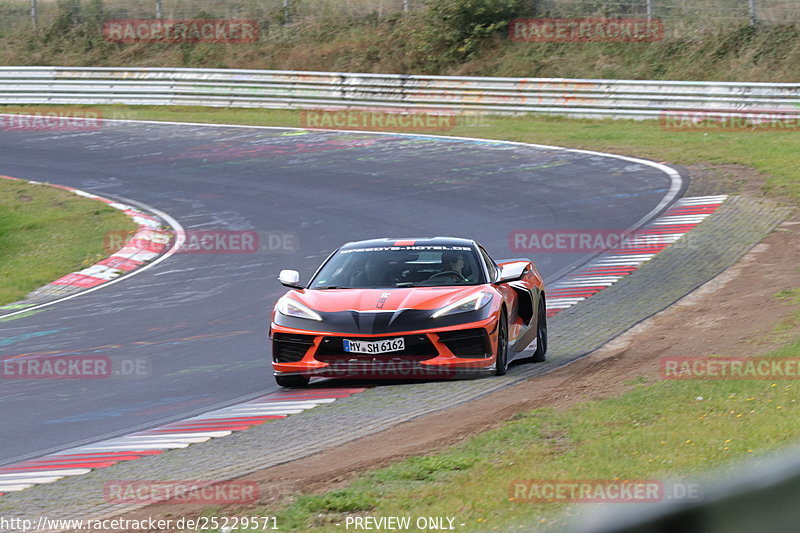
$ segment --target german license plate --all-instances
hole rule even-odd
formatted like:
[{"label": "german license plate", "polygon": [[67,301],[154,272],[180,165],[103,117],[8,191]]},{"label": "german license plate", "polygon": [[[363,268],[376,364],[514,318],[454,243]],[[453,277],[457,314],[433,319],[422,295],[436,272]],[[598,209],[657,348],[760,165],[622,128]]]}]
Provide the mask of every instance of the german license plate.
[{"label": "german license plate", "polygon": [[387,339],[378,341],[367,341],[343,340],[344,351],[351,353],[374,354],[381,354],[402,351],[405,349],[405,345],[404,338]]}]

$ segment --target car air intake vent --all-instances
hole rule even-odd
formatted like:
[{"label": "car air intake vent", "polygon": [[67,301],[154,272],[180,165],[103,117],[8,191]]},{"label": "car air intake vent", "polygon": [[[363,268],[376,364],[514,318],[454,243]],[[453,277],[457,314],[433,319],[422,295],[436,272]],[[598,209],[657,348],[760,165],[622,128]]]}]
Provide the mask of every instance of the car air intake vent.
[{"label": "car air intake vent", "polygon": [[[342,337],[324,337],[314,358],[323,361],[330,361],[344,359],[388,359],[400,357],[405,359],[422,360],[433,358],[438,355],[437,350],[425,334],[404,336],[405,344],[404,350],[375,355],[355,354],[344,351]],[[347,337],[351,340],[374,341],[396,338],[398,336],[378,337],[355,337]]]},{"label": "car air intake vent", "polygon": [[281,333],[275,333],[273,339],[273,358],[276,363],[285,363],[298,362],[303,359],[308,350],[313,344],[314,337],[309,335],[305,335]]},{"label": "car air intake vent", "polygon": [[456,357],[465,358],[485,358],[491,356],[491,348],[486,330],[482,328],[472,329],[438,333],[439,338]]}]

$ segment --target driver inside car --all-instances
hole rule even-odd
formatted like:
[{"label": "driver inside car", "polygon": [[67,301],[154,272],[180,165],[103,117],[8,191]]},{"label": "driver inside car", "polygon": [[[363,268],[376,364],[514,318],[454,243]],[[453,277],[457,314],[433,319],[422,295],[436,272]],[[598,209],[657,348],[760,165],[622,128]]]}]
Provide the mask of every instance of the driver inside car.
[{"label": "driver inside car", "polygon": [[449,272],[453,272],[459,275],[462,279],[466,279],[466,276],[463,271],[465,262],[462,254],[458,252],[449,251],[442,254],[442,273]]},{"label": "driver inside car", "polygon": [[351,280],[351,287],[362,288],[392,287],[395,286],[396,280],[388,270],[388,263],[377,257],[373,256],[369,256],[363,265],[361,270],[354,274]]}]

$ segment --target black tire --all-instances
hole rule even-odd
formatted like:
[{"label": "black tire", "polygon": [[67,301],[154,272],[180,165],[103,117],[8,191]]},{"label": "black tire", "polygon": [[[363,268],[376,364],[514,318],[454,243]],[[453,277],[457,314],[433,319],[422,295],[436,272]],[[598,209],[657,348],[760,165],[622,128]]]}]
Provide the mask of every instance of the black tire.
[{"label": "black tire", "polygon": [[289,388],[300,388],[308,386],[310,378],[304,376],[294,375],[290,375],[286,376],[275,376],[275,380],[279,386]]},{"label": "black tire", "polygon": [[508,328],[506,316],[504,312],[501,316],[498,335],[497,357],[495,367],[495,375],[500,376],[507,374],[508,364]]},{"label": "black tire", "polygon": [[545,300],[543,294],[540,298],[537,315],[537,348],[530,360],[532,362],[536,363],[546,361],[546,356],[548,345],[547,321]]}]

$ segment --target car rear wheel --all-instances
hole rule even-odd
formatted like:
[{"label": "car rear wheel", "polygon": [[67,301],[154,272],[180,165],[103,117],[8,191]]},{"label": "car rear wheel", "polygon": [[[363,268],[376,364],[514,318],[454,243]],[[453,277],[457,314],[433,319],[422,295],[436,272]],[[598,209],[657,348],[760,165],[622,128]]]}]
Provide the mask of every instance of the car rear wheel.
[{"label": "car rear wheel", "polygon": [[531,358],[531,362],[544,362],[546,357],[548,338],[547,326],[546,307],[544,297],[540,297],[537,315],[537,346],[536,350]]},{"label": "car rear wheel", "polygon": [[497,348],[497,353],[495,367],[495,375],[500,376],[507,374],[508,364],[508,328],[506,316],[504,312],[501,316],[498,335]]},{"label": "car rear wheel", "polygon": [[308,377],[302,376],[292,375],[287,376],[275,376],[275,379],[278,385],[282,387],[293,388],[300,388],[305,387],[309,384],[310,380]]}]

